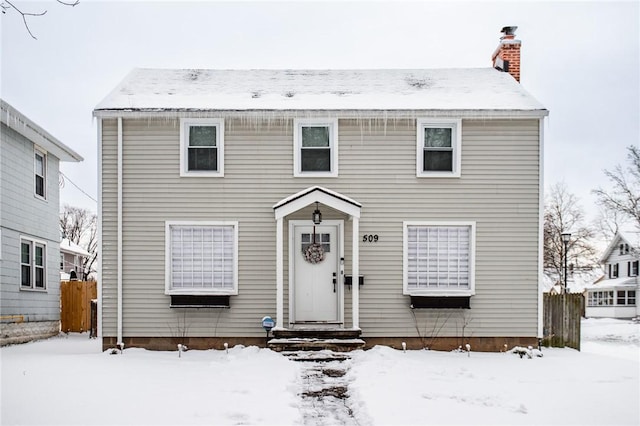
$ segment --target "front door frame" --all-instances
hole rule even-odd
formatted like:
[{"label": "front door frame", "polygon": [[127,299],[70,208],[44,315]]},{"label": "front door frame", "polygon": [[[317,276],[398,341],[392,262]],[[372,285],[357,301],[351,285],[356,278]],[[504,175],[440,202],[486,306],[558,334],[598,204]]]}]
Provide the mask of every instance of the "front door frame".
[{"label": "front door frame", "polygon": [[[323,220],[320,226],[335,226],[338,234],[337,236],[338,250],[336,286],[337,298],[337,322],[341,328],[344,327],[344,287],[343,283],[344,271],[344,220]],[[289,326],[294,325],[296,321],[295,316],[295,255],[295,233],[294,231],[296,226],[313,226],[312,220],[289,220],[288,231],[288,244],[289,248],[288,252],[289,266],[288,271],[289,277],[288,281],[289,291]]]},{"label": "front door frame", "polygon": [[[315,203],[320,203],[348,215],[351,223],[352,233],[351,260],[351,272],[353,277],[359,277],[359,224],[362,205],[356,201],[337,192],[318,186],[313,186],[298,192],[281,200],[273,206],[276,224],[276,325],[273,330],[284,330],[284,255],[284,225],[285,217]],[[360,330],[359,321],[359,285],[354,285],[351,292],[352,304],[352,330]]]}]

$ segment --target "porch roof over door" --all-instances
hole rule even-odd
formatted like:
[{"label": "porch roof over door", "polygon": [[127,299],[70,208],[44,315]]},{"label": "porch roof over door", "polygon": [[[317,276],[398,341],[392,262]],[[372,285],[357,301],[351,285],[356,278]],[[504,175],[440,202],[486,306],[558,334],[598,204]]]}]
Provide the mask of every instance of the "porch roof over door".
[{"label": "porch roof over door", "polygon": [[360,212],[362,205],[356,201],[337,192],[318,186],[313,186],[285,198],[277,203],[273,207],[276,220],[283,218],[312,204],[318,202],[356,218],[360,218]]}]

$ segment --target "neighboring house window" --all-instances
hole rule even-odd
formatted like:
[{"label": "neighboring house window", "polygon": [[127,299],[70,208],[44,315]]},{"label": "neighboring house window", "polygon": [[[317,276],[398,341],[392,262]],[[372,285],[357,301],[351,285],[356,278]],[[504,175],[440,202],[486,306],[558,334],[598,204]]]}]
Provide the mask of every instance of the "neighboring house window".
[{"label": "neighboring house window", "polygon": [[224,121],[219,119],[182,119],[180,131],[180,156],[181,176],[215,176],[220,177],[224,176]]},{"label": "neighboring house window", "polygon": [[338,177],[338,123],[337,119],[324,120],[308,119],[296,119],[294,122],[294,176],[299,177]]},{"label": "neighboring house window", "polygon": [[611,265],[609,265],[609,278],[618,278],[619,271],[620,267],[620,265],[616,263],[617,264]]},{"label": "neighboring house window", "polygon": [[404,293],[417,296],[424,295],[444,296],[452,295],[471,296],[474,291],[474,267],[475,223],[424,223],[404,222]]},{"label": "neighboring house window", "polygon": [[617,305],[635,305],[636,303],[636,292],[633,290],[618,290],[617,293]]},{"label": "neighboring house window", "polygon": [[63,271],[64,267],[64,254],[62,253],[60,253],[60,270]]},{"label": "neighboring house window", "polygon": [[46,245],[43,243],[26,239],[21,239],[21,288],[30,289],[37,289],[44,290],[46,287]]},{"label": "neighboring house window", "polygon": [[166,222],[166,294],[218,294],[222,295],[237,294],[238,260],[238,222],[200,222],[196,223]]},{"label": "neighboring house window", "polygon": [[589,293],[588,302],[588,306],[613,306],[614,302],[613,291],[594,291]]},{"label": "neighboring house window", "polygon": [[40,197],[46,198],[46,154],[40,151],[36,150],[35,153],[34,165],[35,181],[35,194]]},{"label": "neighboring house window", "polygon": [[418,177],[459,177],[461,173],[461,120],[441,120],[417,119],[417,150],[416,154],[417,174]]}]

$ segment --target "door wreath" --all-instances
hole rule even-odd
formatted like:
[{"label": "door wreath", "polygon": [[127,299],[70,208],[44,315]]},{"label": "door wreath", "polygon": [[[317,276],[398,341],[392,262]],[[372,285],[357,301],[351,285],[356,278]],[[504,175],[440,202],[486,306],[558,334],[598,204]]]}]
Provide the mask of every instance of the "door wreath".
[{"label": "door wreath", "polygon": [[325,252],[322,245],[318,243],[314,242],[304,250],[303,254],[305,259],[308,263],[315,264],[319,263],[323,261],[325,257]]}]

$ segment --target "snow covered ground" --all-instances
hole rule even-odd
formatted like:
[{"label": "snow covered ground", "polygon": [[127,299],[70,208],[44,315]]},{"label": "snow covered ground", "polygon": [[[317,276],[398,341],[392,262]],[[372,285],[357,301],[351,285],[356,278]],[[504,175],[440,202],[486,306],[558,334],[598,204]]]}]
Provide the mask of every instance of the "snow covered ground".
[{"label": "snow covered ground", "polygon": [[582,352],[569,349],[543,349],[543,357],[529,359],[506,353],[469,353],[426,351],[399,351],[385,347],[353,352],[348,360],[323,363],[293,362],[278,353],[255,347],[237,347],[224,351],[188,351],[179,358],[177,352],[155,352],[132,348],[116,355],[100,351],[100,341],[88,339],[87,334],[74,334],[0,349],[1,373],[1,424],[78,425],[152,424],[157,425],[207,424],[244,425],[347,424],[370,425],[438,424],[579,425],[640,425],[640,324],[629,321],[602,319],[583,320]]}]

